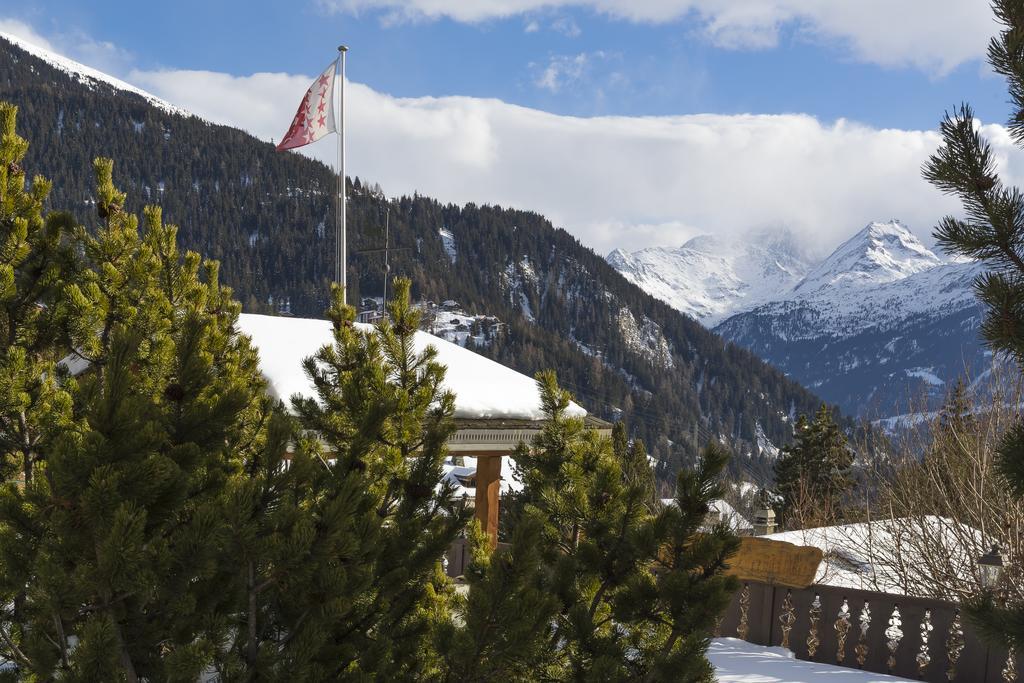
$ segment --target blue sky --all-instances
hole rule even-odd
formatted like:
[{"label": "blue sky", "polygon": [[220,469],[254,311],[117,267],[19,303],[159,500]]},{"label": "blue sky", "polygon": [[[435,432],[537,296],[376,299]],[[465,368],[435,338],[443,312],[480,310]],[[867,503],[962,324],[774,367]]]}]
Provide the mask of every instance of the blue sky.
[{"label": "blue sky", "polygon": [[[446,201],[502,204],[540,211],[599,252],[678,244],[695,234],[788,228],[823,250],[830,248],[870,221],[900,218],[927,241],[938,218],[959,208],[921,180],[920,167],[940,141],[934,131],[944,110],[969,100],[995,145],[1008,182],[1024,181],[1024,158],[1001,125],[1007,116],[1005,85],[983,62],[988,39],[997,31],[986,0],[297,0],[288,2],[192,1],[129,4],[108,0],[31,0],[0,11],[0,30],[126,80],[209,120],[243,128],[267,140],[280,139],[310,79],[332,59],[339,41],[349,46],[349,172],[376,181],[391,195],[417,191]],[[300,151],[332,164],[334,141],[325,139]]]},{"label": "blue sky", "polygon": [[[722,47],[702,34],[700,17],[694,11],[664,22],[632,21],[585,6],[559,6],[467,22],[444,16],[394,19],[391,6],[335,12],[323,2],[233,2],[188,0],[171,3],[126,3],[109,0],[52,0],[28,3],[9,16],[22,19],[47,36],[81,32],[95,40],[116,45],[137,68],[206,69],[241,75],[259,71],[311,73],[327,60],[340,40],[351,45],[350,77],[398,97],[458,95],[495,98],[556,113],[583,116],[607,114],[648,115],[703,113],[809,113],[825,120],[847,117],[879,127],[934,128],[943,110],[967,98],[986,121],[1001,120],[1006,116],[1004,85],[976,58],[963,61],[946,74],[915,66],[872,63],[852,55],[842,37],[807,35],[798,19],[781,25],[775,48]],[[542,76],[553,63],[561,78],[545,83]],[[919,39],[908,31],[907,41]]]}]

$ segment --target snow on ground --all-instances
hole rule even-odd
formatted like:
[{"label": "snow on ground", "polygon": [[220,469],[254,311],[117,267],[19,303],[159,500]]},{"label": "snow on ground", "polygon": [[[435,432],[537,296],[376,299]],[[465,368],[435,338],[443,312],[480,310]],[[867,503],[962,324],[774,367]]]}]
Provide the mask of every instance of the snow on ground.
[{"label": "snow on ground", "polygon": [[[437,349],[437,361],[448,367],[444,386],[455,393],[455,417],[474,419],[492,418],[538,420],[544,419],[538,387],[535,380],[453,343],[424,332],[416,332],[414,341],[415,350],[420,352],[430,345]],[[302,362],[324,346],[333,343],[331,323],[326,320],[246,314],[241,314],[238,321],[238,330],[251,337],[254,345],[259,351],[261,370],[268,382],[270,394],[286,401],[293,395],[315,396],[313,386],[303,369]],[[587,411],[573,402],[567,411],[569,416],[585,416]],[[371,325],[358,324],[358,329],[369,332],[375,329]]]},{"label": "snow on ground", "polygon": [[[477,458],[472,456],[462,456],[462,465],[454,464],[456,456],[450,456],[442,466],[443,470],[442,480],[450,482],[454,487],[452,498],[457,499],[465,495],[471,500],[475,499],[476,487],[471,485],[477,471]],[[510,493],[522,491],[524,485],[514,470],[516,465],[514,458],[506,456],[502,458],[500,477],[500,495],[504,496]]]},{"label": "snow on ground", "polygon": [[900,565],[926,564],[926,558],[920,555],[922,547],[929,547],[929,552],[942,554],[957,571],[957,575],[970,575],[975,561],[972,547],[966,547],[964,539],[977,536],[974,546],[982,546],[980,533],[968,527],[957,530],[955,520],[936,516],[928,516],[915,519],[878,520],[873,522],[815,528],[769,534],[762,538],[821,548],[824,556],[817,572],[815,583],[884,593],[918,595],[928,593],[914,583],[916,574],[898,569]]},{"label": "snow on ground", "polygon": [[740,496],[755,495],[760,491],[761,487],[756,483],[745,481],[733,485],[738,491]]},{"label": "snow on ground", "polygon": [[715,669],[716,680],[722,683],[817,683],[834,680],[838,683],[894,683],[911,680],[888,675],[796,659],[792,652],[780,647],[768,647],[756,645],[734,638],[717,638],[712,641],[707,655]]},{"label": "snow on ground", "polygon": [[105,83],[119,90],[130,92],[142,97],[155,106],[169,113],[185,116],[194,116],[191,112],[175,106],[139,88],[121,80],[45,49],[8,33],[0,32],[0,37],[6,40],[27,52],[41,59],[57,69],[66,73],[82,83],[88,84]]}]

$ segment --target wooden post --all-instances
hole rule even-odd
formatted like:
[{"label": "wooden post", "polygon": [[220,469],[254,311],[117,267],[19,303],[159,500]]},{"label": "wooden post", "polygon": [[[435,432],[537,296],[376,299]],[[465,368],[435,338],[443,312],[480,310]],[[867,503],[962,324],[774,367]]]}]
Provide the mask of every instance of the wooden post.
[{"label": "wooden post", "polygon": [[477,455],[475,514],[482,527],[490,537],[492,548],[496,548],[498,537],[500,479],[502,459],[502,455]]}]

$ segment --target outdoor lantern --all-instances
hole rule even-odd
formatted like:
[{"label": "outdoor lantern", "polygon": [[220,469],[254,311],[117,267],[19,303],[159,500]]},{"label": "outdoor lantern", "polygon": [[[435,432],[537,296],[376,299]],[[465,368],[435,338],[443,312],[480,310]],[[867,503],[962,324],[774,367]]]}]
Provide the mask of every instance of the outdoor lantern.
[{"label": "outdoor lantern", "polygon": [[979,558],[978,563],[983,588],[991,590],[996,588],[999,584],[1003,569],[1006,563],[1006,559],[999,544],[994,544],[989,552]]},{"label": "outdoor lantern", "polygon": [[754,534],[760,536],[774,533],[776,524],[776,515],[770,504],[770,499],[766,490],[762,488],[758,495],[760,501],[761,507],[755,511],[754,524]]}]

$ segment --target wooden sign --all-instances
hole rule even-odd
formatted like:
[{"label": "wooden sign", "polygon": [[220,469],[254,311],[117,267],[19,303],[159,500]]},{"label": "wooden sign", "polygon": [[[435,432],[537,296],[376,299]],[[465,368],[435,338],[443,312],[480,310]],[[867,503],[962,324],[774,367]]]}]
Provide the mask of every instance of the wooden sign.
[{"label": "wooden sign", "polygon": [[729,561],[730,566],[726,573],[742,579],[793,588],[805,588],[814,583],[818,567],[823,555],[822,550],[816,547],[800,546],[791,543],[755,537],[742,537],[740,550]]}]

